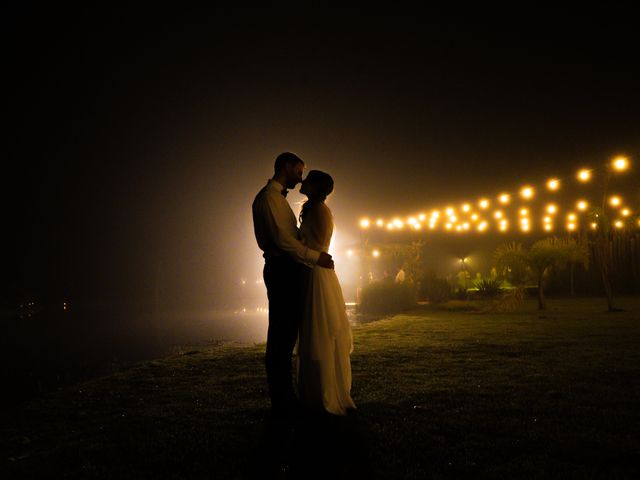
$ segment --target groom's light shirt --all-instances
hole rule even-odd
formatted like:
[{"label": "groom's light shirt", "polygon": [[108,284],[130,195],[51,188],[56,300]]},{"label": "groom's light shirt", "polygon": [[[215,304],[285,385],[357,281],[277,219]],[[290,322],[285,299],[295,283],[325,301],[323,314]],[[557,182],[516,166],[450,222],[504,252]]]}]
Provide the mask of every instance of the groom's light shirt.
[{"label": "groom's light shirt", "polygon": [[296,218],[287,200],[281,193],[284,187],[277,181],[270,179],[267,184],[257,195],[252,206],[254,230],[259,248],[263,250],[265,259],[288,254],[298,262],[310,264],[316,264],[321,252],[310,249],[300,241]]}]

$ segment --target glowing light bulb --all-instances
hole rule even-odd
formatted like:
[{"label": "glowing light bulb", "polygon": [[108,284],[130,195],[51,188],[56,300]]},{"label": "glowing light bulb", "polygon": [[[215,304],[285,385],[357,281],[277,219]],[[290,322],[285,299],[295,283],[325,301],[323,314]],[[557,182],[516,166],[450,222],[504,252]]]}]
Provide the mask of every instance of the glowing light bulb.
[{"label": "glowing light bulb", "polygon": [[465,212],[469,212],[471,208],[472,207],[468,204],[463,204],[462,207],[462,211]]},{"label": "glowing light bulb", "polygon": [[582,182],[586,182],[590,180],[591,178],[591,171],[587,169],[582,169],[578,172],[577,176],[578,180]]},{"label": "glowing light bulb", "polygon": [[425,222],[426,216],[424,213],[422,213],[418,215],[418,217],[419,221],[423,222],[424,220]]},{"label": "glowing light bulb", "polygon": [[568,223],[567,225],[567,229],[570,231],[574,231],[576,229],[576,225],[573,223]]},{"label": "glowing light bulb", "polygon": [[473,221],[477,221],[479,217],[477,214],[473,214],[472,213],[471,218]]},{"label": "glowing light bulb", "polygon": [[499,210],[498,210],[494,212],[494,218],[499,219],[503,218],[503,212]]},{"label": "glowing light bulb", "polygon": [[524,208],[522,208],[519,212],[521,216],[525,216],[528,215],[528,209]]},{"label": "glowing light bulb", "polygon": [[489,206],[489,201],[486,199],[481,199],[479,202],[479,207],[482,209],[487,209]]},{"label": "glowing light bulb", "polygon": [[383,219],[379,219],[376,221],[376,225],[379,227],[383,227],[384,223]]},{"label": "glowing light bulb", "polygon": [[352,257],[353,255],[353,251],[351,250],[347,250],[347,252],[346,252],[348,257]]},{"label": "glowing light bulb", "polygon": [[364,218],[360,220],[360,227],[364,229],[365,229],[369,228],[370,224],[370,223],[369,219],[365,218]]},{"label": "glowing light bulb", "polygon": [[551,223],[552,220],[551,217],[546,216],[544,217],[543,218],[543,222],[546,223]]},{"label": "glowing light bulb", "polygon": [[615,221],[614,225],[615,227],[620,229],[621,228],[624,226],[623,222],[620,220],[616,220],[618,221]]},{"label": "glowing light bulb", "polygon": [[528,200],[529,199],[533,198],[534,194],[534,190],[533,187],[527,186],[521,189],[520,193],[523,198]]},{"label": "glowing light bulb", "polygon": [[544,230],[547,231],[551,231],[553,227],[552,226],[551,224],[545,224],[544,226]]},{"label": "glowing light bulb", "polygon": [[593,222],[590,225],[593,230],[597,229],[597,223]]},{"label": "glowing light bulb", "polygon": [[576,219],[576,215],[572,213],[571,213],[567,215],[567,219],[572,222],[574,222]]},{"label": "glowing light bulb", "polygon": [[553,204],[549,204],[548,206],[547,204],[546,211],[550,214],[555,214],[557,211],[557,206]]},{"label": "glowing light bulb", "polygon": [[622,216],[627,217],[631,214],[630,210],[627,208],[626,208],[621,211]]},{"label": "glowing light bulb", "polygon": [[619,157],[615,159],[614,159],[612,163],[614,169],[618,171],[623,171],[627,169],[629,164],[627,158],[623,157]]},{"label": "glowing light bulb", "polygon": [[505,193],[503,193],[497,198],[499,198],[499,202],[503,204],[508,204],[510,201],[510,195]]},{"label": "glowing light bulb", "polygon": [[554,191],[558,190],[560,185],[560,181],[557,179],[549,179],[547,183],[547,188],[550,190]]},{"label": "glowing light bulb", "polygon": [[609,200],[610,205],[614,207],[620,206],[622,202],[621,198],[618,196],[611,196]]},{"label": "glowing light bulb", "polygon": [[581,200],[577,202],[577,209],[581,211],[585,211],[588,207],[588,203],[586,201],[582,200]]}]

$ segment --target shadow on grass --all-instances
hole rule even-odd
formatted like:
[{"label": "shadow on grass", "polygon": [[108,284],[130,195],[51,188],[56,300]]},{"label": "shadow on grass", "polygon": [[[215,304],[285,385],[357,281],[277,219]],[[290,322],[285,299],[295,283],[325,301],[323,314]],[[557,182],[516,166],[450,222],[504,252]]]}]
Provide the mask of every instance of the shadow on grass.
[{"label": "shadow on grass", "polygon": [[371,450],[371,433],[357,412],[344,417],[329,415],[305,415],[298,419],[295,426],[290,429],[279,428],[272,423],[267,412],[265,412],[263,429],[258,444],[252,446],[253,450],[249,455],[243,478],[252,479],[278,478],[285,479],[338,479],[371,478],[370,464],[368,454]]}]

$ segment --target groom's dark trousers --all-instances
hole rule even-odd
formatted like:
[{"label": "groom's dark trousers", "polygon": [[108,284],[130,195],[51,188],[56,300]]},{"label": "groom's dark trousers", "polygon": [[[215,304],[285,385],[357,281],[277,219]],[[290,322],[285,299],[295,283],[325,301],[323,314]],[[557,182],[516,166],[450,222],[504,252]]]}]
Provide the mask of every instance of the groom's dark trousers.
[{"label": "groom's dark trousers", "polygon": [[285,420],[291,416],[297,406],[297,399],[293,388],[292,367],[292,353],[297,339],[299,326],[304,311],[308,282],[311,270],[307,267],[295,261],[286,255],[266,259],[263,273],[269,302],[269,322],[265,360],[268,386],[274,415],[280,420]]}]

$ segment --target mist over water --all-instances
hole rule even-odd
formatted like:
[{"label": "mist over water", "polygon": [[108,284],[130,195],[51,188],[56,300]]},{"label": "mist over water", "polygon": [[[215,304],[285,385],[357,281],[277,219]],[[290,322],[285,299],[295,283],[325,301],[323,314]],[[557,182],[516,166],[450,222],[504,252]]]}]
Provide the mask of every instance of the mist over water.
[{"label": "mist over water", "polygon": [[201,345],[226,341],[244,343],[260,343],[266,341],[268,324],[268,313],[265,307],[257,307],[250,309],[246,308],[221,310],[177,312],[165,315],[160,325],[160,333],[163,343],[174,345]]}]

